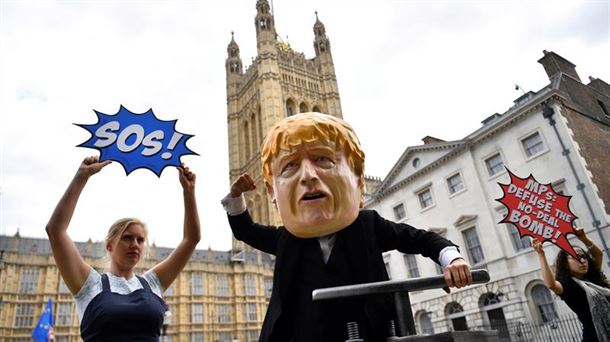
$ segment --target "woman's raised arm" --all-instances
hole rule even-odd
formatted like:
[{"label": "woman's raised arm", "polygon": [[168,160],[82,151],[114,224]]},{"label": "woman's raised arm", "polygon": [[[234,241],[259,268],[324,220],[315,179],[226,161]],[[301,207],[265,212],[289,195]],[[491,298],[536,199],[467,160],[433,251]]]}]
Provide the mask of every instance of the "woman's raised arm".
[{"label": "woman's raised arm", "polygon": [[544,250],[543,251],[542,245],[537,239],[533,239],[532,245],[533,249],[537,252],[545,284],[548,288],[552,290],[555,294],[559,295],[563,293],[563,288],[560,282],[555,279],[553,275],[550,267],[547,261]]},{"label": "woman's raised arm", "polygon": [[98,172],[104,167],[110,163],[110,161],[99,162],[98,157],[91,156],[84,159],[61,199],[59,201],[46,227],[46,231],[48,236],[55,261],[61,275],[70,291],[74,294],[78,292],[85,281],[90,271],[90,267],[80,255],[76,246],[67,233],[67,229],[72,217],[80,195],[90,176]]},{"label": "woman's raised arm", "polygon": [[179,179],[183,189],[184,207],[183,239],[173,252],[164,260],[155,266],[153,268],[162,285],[163,289],[167,289],[177,277],[189,260],[193,252],[201,237],[200,228],[200,224],[195,193],[196,175],[190,171],[188,167],[178,167]]}]

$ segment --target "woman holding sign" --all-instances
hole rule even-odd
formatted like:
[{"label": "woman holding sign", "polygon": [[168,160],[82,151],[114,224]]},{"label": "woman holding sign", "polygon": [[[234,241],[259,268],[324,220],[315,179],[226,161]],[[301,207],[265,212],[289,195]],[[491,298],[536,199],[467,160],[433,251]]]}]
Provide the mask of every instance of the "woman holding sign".
[{"label": "woman holding sign", "polygon": [[195,195],[196,175],[186,167],[178,168],[180,185],[182,186],[185,209],[183,239],[173,252],[164,260],[140,276],[134,274],[134,269],[146,251],[147,231],[146,225],[138,219],[126,218],[118,220],[110,227],[106,240],[106,249],[110,259],[110,271],[101,275],[84,261],[74,243],[67,234],[67,229],[74,212],[79,197],[89,178],[108,165],[110,161],[99,162],[98,157],[89,157],[84,159],[66,191],[56,207],[47,225],[46,229],[57,266],[67,286],[74,296],[81,322],[81,337],[86,341],[110,341],[123,340],[158,341],[166,305],[162,298],[163,291],[169,287],[186,264],[200,239],[200,226]]},{"label": "woman holding sign", "polygon": [[538,240],[533,240],[533,248],[538,254],[545,284],[567,304],[577,315],[583,326],[583,342],[610,342],[610,285],[601,270],[603,255],[601,251],[586,235],[583,228],[578,228],[574,230],[579,240],[585,244],[591,254],[578,247],[574,247],[578,260],[561,249],[557,257],[555,268],[555,277],[552,273],[541,244]]}]

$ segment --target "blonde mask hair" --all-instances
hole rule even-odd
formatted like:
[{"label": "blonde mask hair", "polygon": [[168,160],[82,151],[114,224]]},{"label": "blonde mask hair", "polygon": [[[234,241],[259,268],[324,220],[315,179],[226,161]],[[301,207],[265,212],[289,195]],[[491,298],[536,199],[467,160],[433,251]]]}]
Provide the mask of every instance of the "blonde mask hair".
[{"label": "blonde mask hair", "polygon": [[274,125],[265,137],[261,149],[262,172],[267,188],[271,187],[273,175],[271,169],[272,162],[280,150],[289,150],[302,144],[320,141],[325,143],[334,142],[337,148],[345,153],[349,165],[354,174],[360,178],[360,206],[362,207],[364,200],[364,163],[365,155],[360,146],[359,141],[352,127],[345,121],[337,117],[321,113],[310,112],[301,113],[285,118]]}]

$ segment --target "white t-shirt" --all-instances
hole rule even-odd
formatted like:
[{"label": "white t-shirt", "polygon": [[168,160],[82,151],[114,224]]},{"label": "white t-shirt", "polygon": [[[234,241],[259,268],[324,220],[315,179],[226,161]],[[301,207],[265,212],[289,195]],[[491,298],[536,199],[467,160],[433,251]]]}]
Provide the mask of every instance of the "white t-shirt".
[{"label": "white t-shirt", "polygon": [[[102,279],[100,274],[91,267],[91,272],[83,285],[79,291],[74,297],[77,306],[77,310],[79,317],[79,321],[82,321],[83,316],[86,309],[90,302],[103,290]],[[122,277],[116,276],[109,272],[106,272],[109,282],[111,292],[119,294],[126,295],[143,288],[140,282],[135,275],[129,279]],[[162,294],[163,290],[159,278],[153,270],[149,270],[141,275],[148,283],[153,293],[162,298]]]}]

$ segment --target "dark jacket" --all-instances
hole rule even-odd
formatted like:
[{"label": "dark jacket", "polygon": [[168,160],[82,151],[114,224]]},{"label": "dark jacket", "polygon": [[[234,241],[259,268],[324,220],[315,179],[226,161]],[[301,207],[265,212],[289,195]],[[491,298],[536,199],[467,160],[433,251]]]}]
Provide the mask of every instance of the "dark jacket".
[{"label": "dark jacket", "polygon": [[[355,284],[389,280],[381,253],[395,249],[401,252],[411,254],[421,254],[437,262],[441,250],[446,247],[455,245],[438,234],[415,228],[406,224],[399,224],[384,219],[376,211],[362,210],[352,224],[336,233],[337,237],[345,241],[345,253],[350,261],[345,267],[349,267]],[[297,238],[282,227],[275,227],[260,225],[253,222],[247,211],[241,215],[229,216],[229,222],[235,238],[259,250],[276,256],[272,294],[264,321],[259,341],[264,342],[286,342],[275,338],[280,330],[285,328],[287,324],[276,324],[293,298],[291,282],[297,275],[300,257],[305,239]],[[363,310],[374,335],[387,331],[387,320],[393,317],[393,308],[386,298],[373,298],[366,301]]]}]

